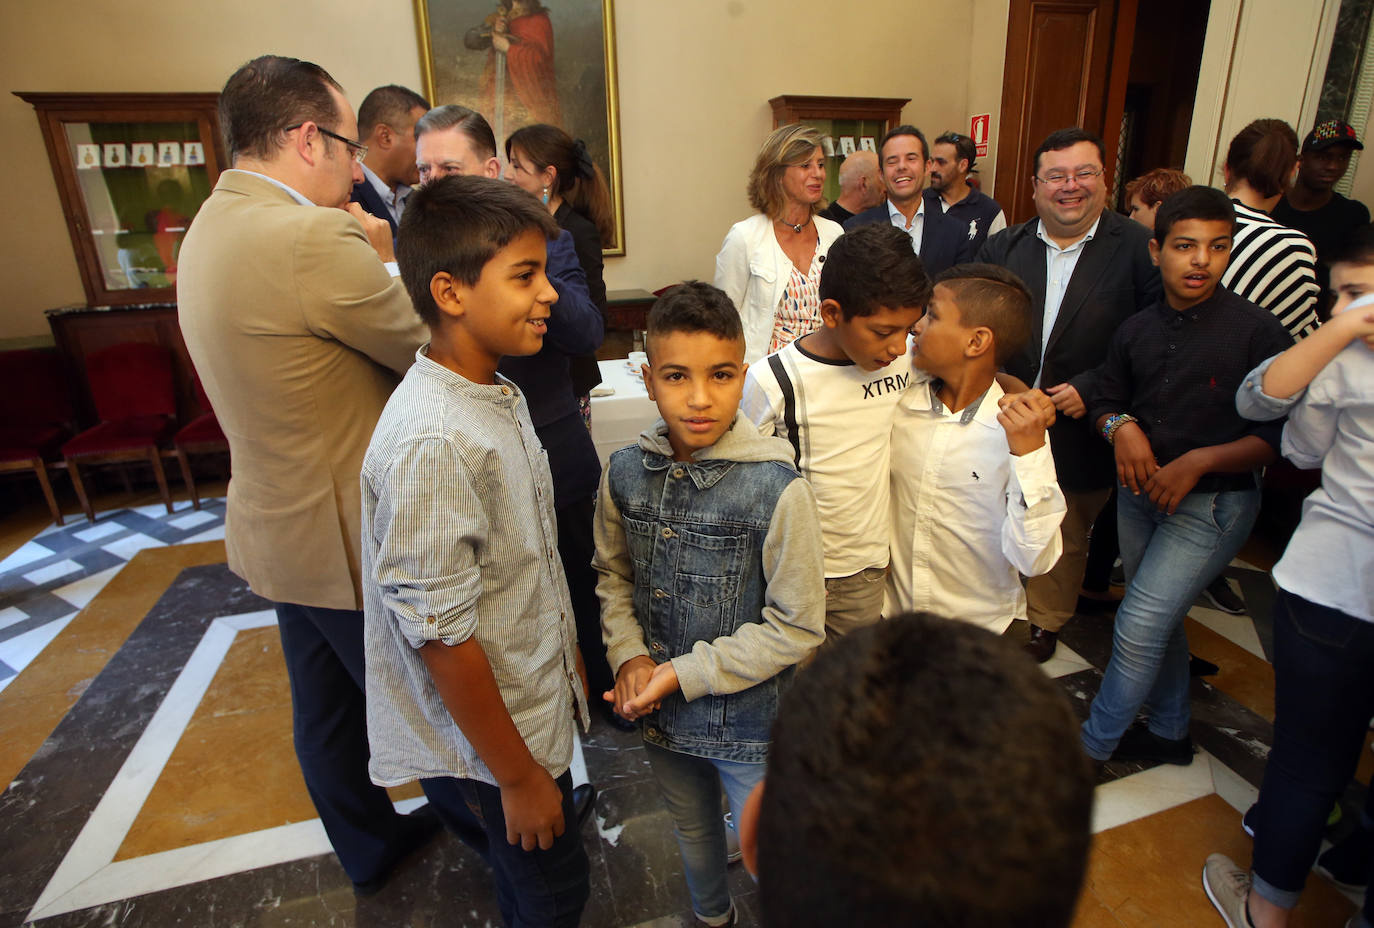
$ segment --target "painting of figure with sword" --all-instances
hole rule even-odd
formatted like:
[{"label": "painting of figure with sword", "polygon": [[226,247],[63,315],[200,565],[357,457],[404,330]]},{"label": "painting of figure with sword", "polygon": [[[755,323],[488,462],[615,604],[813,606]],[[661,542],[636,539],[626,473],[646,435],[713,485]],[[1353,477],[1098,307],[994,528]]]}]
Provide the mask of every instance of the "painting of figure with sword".
[{"label": "painting of figure with sword", "polygon": [[457,103],[483,113],[495,134],[499,159],[507,138],[518,129],[540,123],[553,125],[584,141],[587,155],[606,177],[614,206],[616,235],[602,241],[606,255],[624,254],[613,0],[415,0],[425,95],[435,105]]},{"label": "painting of figure with sword", "polygon": [[546,123],[562,126],[562,117],[555,77],[553,31],[548,10],[537,0],[500,0],[496,10],[466,34],[464,44],[469,50],[490,49],[482,83],[485,112],[490,113],[494,131],[499,141],[515,128],[532,123]]}]

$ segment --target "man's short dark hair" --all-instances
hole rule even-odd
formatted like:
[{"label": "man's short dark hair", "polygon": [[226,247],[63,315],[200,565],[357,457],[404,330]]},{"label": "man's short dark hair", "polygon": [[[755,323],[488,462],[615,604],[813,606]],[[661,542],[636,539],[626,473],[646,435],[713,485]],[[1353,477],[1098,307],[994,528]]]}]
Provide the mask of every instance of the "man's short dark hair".
[{"label": "man's short dark hair", "polygon": [[930,153],[926,138],[920,129],[908,124],[902,124],[890,130],[883,135],[878,146],[878,153],[881,164],[885,147],[889,140],[898,136],[907,135],[913,136],[920,141],[924,158],[929,159]]},{"label": "man's short dark hair", "polygon": [[913,250],[910,236],[885,221],[862,225],[844,234],[833,242],[824,259],[819,285],[819,296],[822,301],[829,299],[839,303],[845,321],[858,316],[872,315],[881,308],[924,308],[930,297],[931,283],[920,258]]},{"label": "man's short dark hair", "polygon": [[958,308],[962,325],[969,327],[986,327],[993,331],[995,362],[1000,367],[1022,350],[1031,337],[1032,295],[1023,281],[1014,273],[1004,267],[983,263],[966,263],[949,268],[937,275],[933,284],[949,289]]},{"label": "man's short dark hair", "polygon": [[408,198],[396,241],[396,255],[402,279],[418,314],[431,328],[438,325],[439,311],[429,288],[436,273],[447,272],[465,286],[476,285],[486,264],[508,244],[527,230],[535,230],[551,241],[561,232],[549,212],[535,198],[509,183],[478,176],[448,176],[414,189]]},{"label": "man's short dark hair", "polygon": [[822,652],[782,698],[772,734],[758,827],[758,874],[763,923],[771,928],[807,928],[824,925],[1053,928],[1069,925],[1082,881],[1090,840],[1093,776],[1080,742],[1078,722],[1064,692],[1010,641],[976,626],[921,614],[909,614],[853,632]]},{"label": "man's short dark hair", "polygon": [[323,69],[312,63],[293,58],[265,55],[244,64],[226,82],[219,99],[219,120],[230,162],[240,156],[261,159],[271,158],[282,145],[286,128],[308,121],[337,132],[340,113],[330,90],[342,92],[342,87]]},{"label": "man's short dark hair", "polygon": [[1035,152],[1033,162],[1033,173],[1039,176],[1041,155],[1050,151],[1061,151],[1083,142],[1089,142],[1096,147],[1099,157],[1099,162],[1106,168],[1105,149],[1102,140],[1098,135],[1080,127],[1070,127],[1051,132],[1042,142]]},{"label": "man's short dark hair", "polygon": [[417,140],[425,133],[447,129],[457,129],[470,140],[474,151],[481,159],[496,157],[497,148],[494,133],[487,120],[479,112],[457,104],[448,104],[431,109],[415,123],[414,134]]},{"label": "man's short dark hair", "polygon": [[1374,225],[1366,224],[1357,228],[1348,235],[1342,246],[1334,251],[1330,261],[1331,265],[1343,264],[1359,266],[1374,266]]},{"label": "man's short dark hair", "polygon": [[658,337],[673,333],[708,334],[727,341],[743,340],[743,330],[739,313],[728,296],[721,289],[697,280],[690,280],[672,287],[656,300],[648,314],[646,322],[646,346],[652,356],[652,346]]},{"label": "man's short dark hair", "polygon": [[935,139],[933,144],[948,144],[954,146],[956,153],[956,160],[965,160],[969,163],[966,170],[972,170],[976,160],[976,147],[971,137],[953,131],[949,131],[942,134]]},{"label": "man's short dark hair", "polygon": [[1234,233],[1235,210],[1231,199],[1221,190],[1209,186],[1195,185],[1186,188],[1165,198],[1159,206],[1155,217],[1154,238],[1162,246],[1170,230],[1177,222],[1187,220],[1221,221],[1228,222]]},{"label": "man's short dark hair", "polygon": [[430,109],[428,101],[418,93],[405,87],[393,84],[376,88],[367,95],[359,106],[357,114],[360,139],[366,139],[379,123],[395,128],[408,125],[411,111],[418,108],[426,111]]}]

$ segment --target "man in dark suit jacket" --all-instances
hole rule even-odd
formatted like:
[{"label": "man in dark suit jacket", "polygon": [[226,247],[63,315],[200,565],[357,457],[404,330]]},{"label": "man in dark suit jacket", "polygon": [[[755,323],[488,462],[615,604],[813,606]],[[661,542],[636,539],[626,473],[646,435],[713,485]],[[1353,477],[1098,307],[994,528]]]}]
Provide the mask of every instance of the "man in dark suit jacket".
[{"label": "man in dark suit jacket", "polygon": [[358,111],[359,138],[368,148],[363,164],[363,180],[353,186],[351,200],[360,204],[365,211],[389,223],[394,241],[403,210],[405,197],[419,181],[415,155],[414,125],[430,109],[427,101],[417,93],[399,85],[388,85],[374,89],[363,99]]},{"label": "man in dark suit jacket", "polygon": [[929,152],[925,137],[918,128],[903,124],[891,130],[882,139],[879,147],[882,177],[887,194],[886,202],[851,217],[843,225],[846,231],[871,222],[889,222],[911,235],[914,250],[919,254],[927,272],[932,276],[956,264],[971,260],[972,254],[963,224],[952,220],[939,210],[927,209],[923,198]]},{"label": "man in dark suit jacket", "polygon": [[1084,416],[1096,386],[1095,368],[1103,361],[1114,332],[1127,317],[1159,300],[1163,286],[1148,254],[1149,229],[1105,208],[1106,192],[1103,145],[1095,135],[1075,127],[1051,133],[1037,150],[1032,184],[1038,217],[991,236],[978,254],[978,260],[1004,266],[1022,277],[1034,296],[1032,336],[1024,350],[1006,364],[1006,371],[1052,396],[1060,416],[1050,430],[1051,449],[1068,508],[1061,530],[1065,554],[1049,573],[1028,581],[1027,596],[1032,639],[1026,650],[1043,663],[1054,653],[1058,631],[1073,615],[1086,564],[1089,531],[1116,483],[1113,452]]}]

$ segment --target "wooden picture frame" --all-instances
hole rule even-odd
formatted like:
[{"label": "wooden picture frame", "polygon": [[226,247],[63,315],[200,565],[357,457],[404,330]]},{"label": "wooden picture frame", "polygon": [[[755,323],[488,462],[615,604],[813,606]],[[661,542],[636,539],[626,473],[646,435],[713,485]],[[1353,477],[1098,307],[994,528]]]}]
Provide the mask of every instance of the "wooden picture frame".
[{"label": "wooden picture frame", "polygon": [[[589,154],[605,175],[612,199],[615,225],[614,241],[603,242],[603,253],[616,256],[625,254],[625,237],[614,22],[612,0],[550,0],[547,6],[535,0],[415,0],[424,93],[433,106],[455,103],[480,111],[491,124],[503,165],[505,138],[525,124],[548,122],[585,141]],[[505,15],[512,43],[510,52],[499,52],[491,43],[498,17]]]}]

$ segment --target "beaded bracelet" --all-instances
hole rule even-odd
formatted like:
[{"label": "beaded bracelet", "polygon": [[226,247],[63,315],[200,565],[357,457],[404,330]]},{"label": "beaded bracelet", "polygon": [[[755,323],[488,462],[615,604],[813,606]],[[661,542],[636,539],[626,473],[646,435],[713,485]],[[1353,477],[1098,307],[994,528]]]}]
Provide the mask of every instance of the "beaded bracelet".
[{"label": "beaded bracelet", "polygon": [[1127,413],[1119,413],[1108,416],[1103,423],[1101,430],[1103,436],[1110,444],[1114,444],[1114,438],[1115,434],[1120,427],[1129,422],[1137,422],[1138,420],[1133,416]]}]

